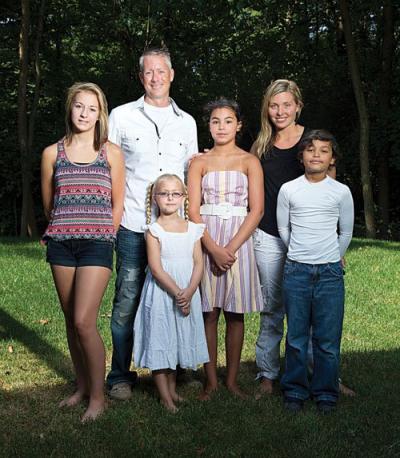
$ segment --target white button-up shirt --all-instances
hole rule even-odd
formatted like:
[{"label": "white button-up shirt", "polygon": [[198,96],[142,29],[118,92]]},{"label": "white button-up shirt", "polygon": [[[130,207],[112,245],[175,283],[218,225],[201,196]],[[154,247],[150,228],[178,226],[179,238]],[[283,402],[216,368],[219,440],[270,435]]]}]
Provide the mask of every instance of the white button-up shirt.
[{"label": "white button-up shirt", "polygon": [[189,157],[198,152],[196,123],[193,117],[178,108],[174,101],[170,98],[173,109],[161,131],[153,120],[144,112],[144,95],[136,101],[119,106],[112,110],[109,119],[109,139],[121,147],[125,156],[126,174],[126,184],[124,210],[121,225],[135,232],[143,232],[146,216],[146,195],[148,186],[159,176],[165,173],[172,173],[177,175],[183,180]]}]

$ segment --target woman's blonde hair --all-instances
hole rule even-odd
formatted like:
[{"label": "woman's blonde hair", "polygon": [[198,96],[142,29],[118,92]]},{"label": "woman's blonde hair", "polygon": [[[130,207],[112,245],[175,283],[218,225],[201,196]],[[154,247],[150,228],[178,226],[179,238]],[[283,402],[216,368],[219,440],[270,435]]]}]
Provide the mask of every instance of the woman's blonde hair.
[{"label": "woman's blonde hair", "polygon": [[73,126],[71,118],[72,104],[77,94],[81,92],[90,92],[97,96],[99,107],[99,116],[96,123],[93,144],[95,150],[98,151],[103,143],[107,142],[108,136],[108,106],[106,98],[103,92],[99,86],[93,83],[87,82],[76,82],[68,89],[65,107],[66,114],[65,117],[66,131],[65,138],[67,144],[70,143],[73,133]]},{"label": "woman's blonde hair", "polygon": [[294,81],[283,79],[279,79],[272,82],[266,89],[263,99],[261,111],[261,128],[257,138],[252,148],[252,152],[260,158],[265,154],[269,155],[275,140],[276,133],[274,125],[271,123],[268,112],[269,105],[272,98],[277,95],[284,92],[288,92],[292,94],[296,103],[299,108],[296,118],[296,122],[299,117],[303,106],[303,104],[301,92],[298,86]]},{"label": "woman's blonde hair", "polygon": [[[185,185],[181,179],[177,175],[173,174],[163,174],[157,178],[154,182],[150,183],[147,189],[146,202],[146,224],[150,224],[151,220],[154,197],[161,183],[164,181],[174,180],[180,183],[183,193],[185,197],[184,202],[184,219],[188,222],[188,210],[189,204],[187,194],[187,189]],[[159,210],[157,207],[157,214],[159,214]]]}]

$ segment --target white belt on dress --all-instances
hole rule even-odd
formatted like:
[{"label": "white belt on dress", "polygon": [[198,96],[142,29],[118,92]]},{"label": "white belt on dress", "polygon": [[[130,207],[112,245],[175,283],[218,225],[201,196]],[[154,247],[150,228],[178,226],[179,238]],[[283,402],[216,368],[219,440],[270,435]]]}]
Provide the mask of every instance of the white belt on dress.
[{"label": "white belt on dress", "polygon": [[247,207],[239,206],[235,206],[228,202],[224,202],[219,204],[204,204],[200,206],[200,215],[211,215],[220,217],[222,219],[229,219],[234,216],[247,216]]}]

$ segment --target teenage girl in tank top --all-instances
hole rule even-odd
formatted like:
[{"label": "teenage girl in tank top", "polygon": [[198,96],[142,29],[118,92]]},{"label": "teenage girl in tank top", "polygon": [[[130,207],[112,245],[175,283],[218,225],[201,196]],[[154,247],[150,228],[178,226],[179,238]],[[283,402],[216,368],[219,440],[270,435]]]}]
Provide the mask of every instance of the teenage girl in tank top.
[{"label": "teenage girl in tank top", "polygon": [[43,150],[41,169],[42,191],[44,211],[49,223],[43,238],[47,246],[47,260],[50,264],[55,285],[64,315],[68,345],[76,377],[76,391],[60,402],[60,407],[72,407],[84,401],[88,401],[82,422],[96,419],[105,409],[104,391],[105,361],[104,346],[96,325],[99,308],[112,271],[114,238],[122,217],[125,182],[125,167],[122,153],[119,147],[107,141],[108,131],[107,102],[101,89],[93,83],[75,83],[68,91],[66,105],[66,135],[59,141]]}]

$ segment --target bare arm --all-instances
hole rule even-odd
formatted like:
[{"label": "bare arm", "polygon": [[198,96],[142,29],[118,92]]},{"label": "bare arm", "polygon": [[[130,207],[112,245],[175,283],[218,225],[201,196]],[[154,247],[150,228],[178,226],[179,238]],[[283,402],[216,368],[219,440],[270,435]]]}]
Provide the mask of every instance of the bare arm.
[{"label": "bare arm", "polygon": [[249,156],[248,160],[247,177],[248,175],[249,211],[238,231],[228,244],[227,247],[235,253],[246,240],[252,235],[263,215],[264,211],[264,194],[263,173],[259,159],[253,156]]},{"label": "bare arm", "polygon": [[148,260],[148,265],[151,271],[153,276],[163,289],[168,292],[171,296],[175,297],[179,293],[181,289],[167,272],[163,269],[161,261],[161,249],[160,245],[159,240],[155,237],[148,231],[146,234],[146,244]]},{"label": "bare arm", "polygon": [[52,209],[53,211],[54,199],[54,182],[53,178],[54,174],[54,166],[56,161],[57,153],[57,144],[54,144],[46,148],[45,148],[42,154],[41,165],[41,187],[43,206],[45,216],[47,220],[50,220]]},{"label": "bare arm", "polygon": [[125,167],[124,158],[121,148],[110,142],[107,145],[107,156],[111,171],[112,191],[112,210],[113,224],[116,231],[118,230],[122,217],[124,207],[125,185]]},{"label": "bare arm", "polygon": [[202,278],[203,270],[203,264],[201,244],[200,239],[194,244],[193,259],[193,264],[194,262],[193,270],[190,281],[188,286],[180,291],[177,296],[177,304],[182,307],[189,306],[192,297],[200,283]]},{"label": "bare arm", "polygon": [[[205,157],[196,157],[191,163],[188,174],[188,187],[189,209],[189,216],[190,220],[196,223],[203,223],[200,213],[201,199],[201,184],[205,162]],[[207,230],[205,230],[202,240],[203,245],[213,258],[216,264],[220,270],[226,270],[225,265],[232,265],[236,259],[233,252],[226,248],[220,246],[212,239]]]}]

